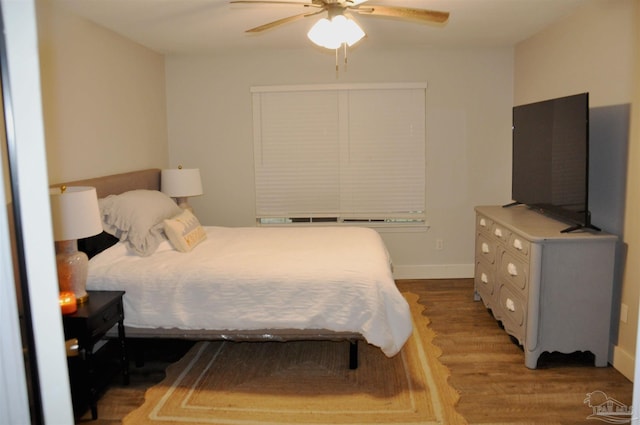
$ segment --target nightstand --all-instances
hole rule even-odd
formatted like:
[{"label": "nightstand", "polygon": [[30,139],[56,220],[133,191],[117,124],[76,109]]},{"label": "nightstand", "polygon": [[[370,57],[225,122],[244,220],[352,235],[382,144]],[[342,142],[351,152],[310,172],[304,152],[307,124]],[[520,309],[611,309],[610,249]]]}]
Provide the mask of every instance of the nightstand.
[{"label": "nightstand", "polygon": [[107,332],[117,324],[118,334],[117,340],[120,353],[119,367],[122,374],[124,386],[129,384],[129,366],[125,341],[123,299],[124,291],[88,291],[89,295],[88,301],[79,305],[76,313],[63,316],[63,325],[66,340],[77,339],[78,343],[78,356],[68,358],[71,389],[75,415],[81,414],[88,405],[91,409],[92,419],[97,419],[97,401],[99,391],[108,384],[113,375],[112,368],[105,367],[100,360],[100,353],[105,351],[111,341],[104,338]]}]

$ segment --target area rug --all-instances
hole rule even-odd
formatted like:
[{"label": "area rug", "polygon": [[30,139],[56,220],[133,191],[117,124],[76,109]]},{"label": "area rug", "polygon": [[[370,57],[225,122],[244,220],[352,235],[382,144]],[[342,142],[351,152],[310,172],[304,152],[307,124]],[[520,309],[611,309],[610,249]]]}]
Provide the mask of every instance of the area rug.
[{"label": "area rug", "polygon": [[348,343],[327,341],[271,342],[198,342],[180,361],[168,367],[166,379],[147,391],[143,405],[125,417],[123,423],[127,425],[152,424],[230,424],[234,425],[347,424],[465,424],[464,419],[454,411],[459,394],[447,383],[448,371],[438,360],[441,351],[431,343],[434,336],[416,294],[404,293],[411,307],[414,326],[413,334],[398,355],[388,358],[376,347],[363,343],[359,344],[359,366],[355,371],[348,368]]}]

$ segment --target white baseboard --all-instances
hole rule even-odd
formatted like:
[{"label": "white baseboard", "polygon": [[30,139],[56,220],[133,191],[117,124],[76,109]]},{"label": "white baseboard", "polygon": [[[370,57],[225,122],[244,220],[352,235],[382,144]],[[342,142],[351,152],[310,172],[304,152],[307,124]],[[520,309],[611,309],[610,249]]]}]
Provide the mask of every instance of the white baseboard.
[{"label": "white baseboard", "polygon": [[621,373],[628,379],[632,382],[634,380],[635,368],[635,356],[616,345],[613,348],[613,358],[612,363],[613,367]]},{"label": "white baseboard", "polygon": [[453,264],[449,265],[394,265],[394,279],[437,279],[470,278],[474,276],[474,264]]}]

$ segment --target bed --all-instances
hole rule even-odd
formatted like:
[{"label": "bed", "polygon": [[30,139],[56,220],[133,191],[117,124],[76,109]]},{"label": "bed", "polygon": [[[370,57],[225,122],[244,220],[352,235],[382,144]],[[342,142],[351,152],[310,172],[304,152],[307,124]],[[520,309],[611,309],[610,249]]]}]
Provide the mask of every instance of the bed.
[{"label": "bed", "polygon": [[[196,217],[165,203],[160,192],[160,170],[150,169],[98,178],[64,183],[69,186],[96,186],[106,233],[79,242],[79,247],[90,255],[87,290],[124,290],[125,327],[127,338],[152,338],[223,339],[235,341],[349,340],[349,366],[357,368],[357,344],[360,339],[378,347],[389,357],[398,353],[412,332],[409,307],[393,281],[389,255],[378,233],[372,229],[361,227],[239,227],[201,226]],[[142,240],[123,224],[139,220],[137,211],[145,217],[140,227],[145,229],[152,224],[156,230],[155,241]],[[171,225],[180,225],[178,234],[199,234],[192,246],[182,246],[188,238],[176,237]],[[136,211],[135,218],[128,217],[132,210]],[[135,202],[128,201],[135,194]]]}]

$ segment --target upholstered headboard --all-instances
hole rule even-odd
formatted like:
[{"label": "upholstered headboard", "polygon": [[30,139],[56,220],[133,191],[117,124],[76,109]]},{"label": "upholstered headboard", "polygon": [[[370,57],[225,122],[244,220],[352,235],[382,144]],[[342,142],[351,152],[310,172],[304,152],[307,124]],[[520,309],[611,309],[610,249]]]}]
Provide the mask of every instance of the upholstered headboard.
[{"label": "upholstered headboard", "polygon": [[120,194],[130,190],[137,189],[160,190],[160,169],[146,169],[117,174],[94,178],[53,184],[51,187],[58,187],[62,185],[71,186],[91,186],[96,188],[98,198],[103,198],[112,194]]}]

